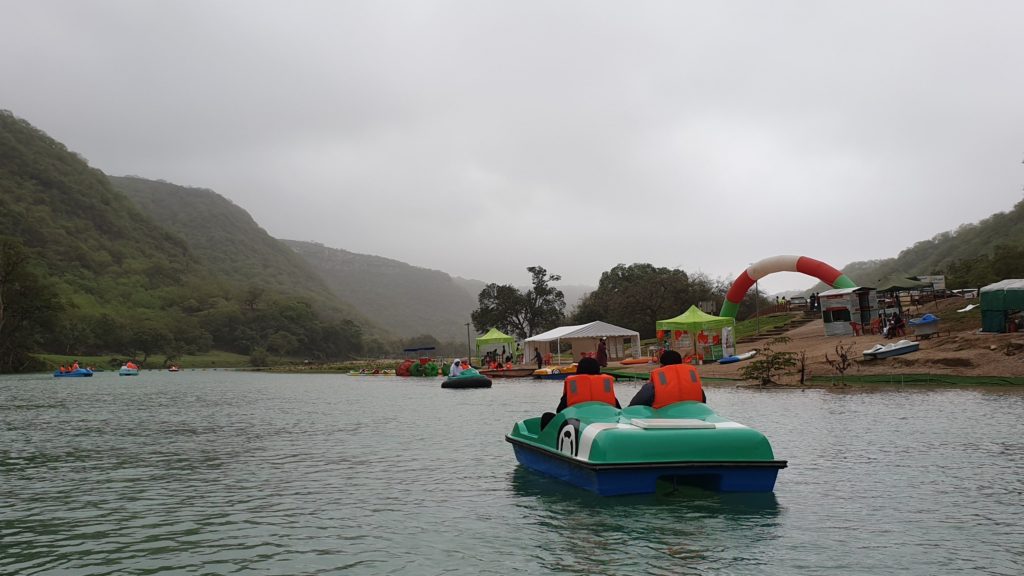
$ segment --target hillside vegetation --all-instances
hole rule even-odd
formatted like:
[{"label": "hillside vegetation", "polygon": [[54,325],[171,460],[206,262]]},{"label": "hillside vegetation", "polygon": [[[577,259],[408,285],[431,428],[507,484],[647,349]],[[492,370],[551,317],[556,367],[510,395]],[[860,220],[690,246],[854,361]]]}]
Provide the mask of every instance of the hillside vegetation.
[{"label": "hillside vegetation", "polygon": [[[877,286],[880,281],[895,275],[945,275],[947,288],[975,288],[1004,279],[1024,277],[1024,201],[1020,201],[1009,212],[1000,212],[976,223],[962,225],[955,230],[941,233],[928,240],[923,240],[902,251],[894,258],[849,263],[842,271],[861,286]],[[818,291],[827,289],[822,283],[811,290]]]},{"label": "hillside vegetation", "polygon": [[377,324],[398,336],[406,338],[428,333],[442,341],[465,341],[470,314],[477,304],[477,298],[446,273],[413,266],[396,260],[370,255],[359,254],[314,243],[290,240],[282,240],[320,275],[335,294],[342,297]]},{"label": "hillside vegetation", "polygon": [[[0,371],[30,369],[29,351],[65,354],[113,354],[143,358],[158,351],[172,357],[215,349],[251,355],[258,364],[267,354],[299,354],[325,358],[345,358],[361,351],[362,335],[359,325],[337,313],[329,315],[315,308],[317,301],[310,292],[289,291],[284,286],[263,284],[258,277],[243,281],[244,273],[208,262],[209,245],[199,242],[195,251],[184,235],[165,228],[160,222],[174,211],[162,212],[158,222],[112,186],[110,180],[60,143],[9,112],[0,112],[0,247]],[[297,273],[297,269],[267,273],[271,277]],[[322,309],[341,310],[341,305],[326,303]],[[320,284],[324,299],[336,299]],[[317,284],[314,274],[308,274],[310,287]],[[234,241],[251,243],[253,238],[239,238]],[[218,220],[208,227],[223,227]]]},{"label": "hillside vegetation", "polygon": [[233,285],[256,289],[265,293],[302,299],[332,318],[350,318],[359,320],[362,325],[369,326],[370,322],[360,316],[355,309],[331,291],[324,279],[284,243],[272,237],[253,220],[250,214],[224,197],[211,190],[187,187],[136,177],[109,177],[115,188],[130,198],[141,210],[163,226],[187,239],[188,248],[201,259],[222,279]]}]

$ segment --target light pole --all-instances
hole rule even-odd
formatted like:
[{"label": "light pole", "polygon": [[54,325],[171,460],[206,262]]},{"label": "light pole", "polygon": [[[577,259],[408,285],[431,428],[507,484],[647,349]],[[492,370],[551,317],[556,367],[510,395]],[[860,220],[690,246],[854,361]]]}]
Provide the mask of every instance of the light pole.
[{"label": "light pole", "polygon": [[759,289],[758,280],[755,280],[755,308],[756,330],[756,334],[760,336],[760,329],[759,306]]},{"label": "light pole", "polygon": [[471,354],[470,323],[466,323],[465,325],[467,329],[467,359],[472,366],[472,361]]}]

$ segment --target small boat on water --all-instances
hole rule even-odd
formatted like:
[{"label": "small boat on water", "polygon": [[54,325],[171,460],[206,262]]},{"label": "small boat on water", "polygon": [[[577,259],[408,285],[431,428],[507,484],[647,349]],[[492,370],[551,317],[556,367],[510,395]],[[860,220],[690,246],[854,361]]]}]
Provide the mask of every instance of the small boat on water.
[{"label": "small boat on water", "polygon": [[658,481],[693,486],[723,492],[773,492],[778,471],[787,466],[787,461],[776,459],[768,441],[759,431],[719,416],[702,402],[682,401],[656,409],[646,406],[635,406],[619,409],[603,402],[585,402],[566,408],[541,429],[541,418],[530,418],[517,422],[505,439],[513,446],[518,461],[526,467],[605,496],[655,492]]},{"label": "small boat on water", "polygon": [[347,372],[348,375],[353,376],[396,376],[396,371],[392,369],[385,369],[383,370],[369,370],[351,371]]},{"label": "small boat on water", "polygon": [[535,369],[530,367],[525,368],[516,368],[490,369],[480,370],[479,373],[490,378],[528,378],[534,373]]},{"label": "small boat on water", "polygon": [[574,363],[568,366],[552,366],[535,370],[532,373],[532,377],[536,379],[543,379],[564,380],[566,376],[571,375],[576,373],[576,364]]},{"label": "small boat on water", "polygon": [[119,370],[119,376],[138,376],[139,372],[138,368],[130,368],[127,366],[122,366]]},{"label": "small boat on water", "polygon": [[179,370],[180,369],[176,366],[171,365],[168,369],[169,372],[178,372]]},{"label": "small boat on water", "polygon": [[471,368],[463,371],[458,376],[450,376],[444,380],[441,386],[443,388],[453,388],[457,389],[468,388],[490,388],[492,384],[491,380],[474,369]]},{"label": "small boat on water", "polygon": [[84,368],[80,368],[70,371],[63,372],[55,371],[53,375],[55,377],[92,377],[94,373],[92,370]]},{"label": "small boat on water", "polygon": [[870,349],[863,351],[863,357],[871,359],[879,359],[891,357],[914,352],[919,349],[919,343],[906,340],[900,340],[900,341],[883,345],[878,343]]},{"label": "small boat on water", "polygon": [[652,356],[651,357],[629,358],[618,361],[621,365],[633,365],[653,363],[658,363],[658,359]]}]

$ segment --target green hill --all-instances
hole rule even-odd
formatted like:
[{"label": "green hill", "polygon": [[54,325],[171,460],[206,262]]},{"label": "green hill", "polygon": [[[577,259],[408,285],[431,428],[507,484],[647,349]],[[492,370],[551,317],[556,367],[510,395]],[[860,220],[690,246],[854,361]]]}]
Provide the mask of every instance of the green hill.
[{"label": "green hill", "polygon": [[248,212],[212,190],[188,187],[136,177],[112,177],[108,179],[145,213],[168,229],[186,238],[189,249],[206,263],[218,277],[236,286],[258,287],[264,291],[305,300],[332,318],[353,318],[365,327],[371,327],[371,323],[331,290],[320,276],[304,260],[285,244],[272,237],[255,222]]},{"label": "green hill", "polygon": [[441,341],[466,341],[466,323],[470,321],[470,314],[477,305],[476,294],[469,293],[462,284],[444,272],[416,267],[399,261],[372,255],[359,254],[314,243],[289,240],[282,240],[314,268],[337,295],[344,298],[366,316],[382,327],[404,338],[430,333]]},{"label": "green hill", "polygon": [[140,288],[156,300],[166,297],[165,290],[174,290],[182,283],[196,280],[201,274],[185,241],[159,226],[113,189],[103,173],[90,167],[61,144],[7,111],[0,111],[0,228],[5,235],[18,238],[39,262],[43,271],[66,294],[81,294],[104,303],[123,305],[135,299]]},{"label": "green hill", "polygon": [[[178,218],[190,218],[186,211],[159,210],[158,219],[146,212],[160,204],[156,198],[142,211],[105,176],[57,141],[5,110],[0,115],[0,304],[0,371],[27,369],[27,352],[50,352],[64,354],[112,354],[143,357],[159,352],[174,356],[214,348],[258,356],[269,353],[320,358],[343,358],[358,353],[362,346],[361,327],[345,317],[343,305],[286,249],[272,243],[212,233],[193,243],[194,229],[184,226]],[[237,207],[235,211],[221,210],[210,229],[255,226]],[[238,254],[240,242],[246,243],[263,267],[263,275],[251,275],[256,266]],[[213,247],[217,242],[234,250],[238,267],[224,264]],[[280,279],[286,276],[298,277],[291,286]],[[119,179],[124,186],[132,179]]]},{"label": "green hill", "polygon": [[[1020,201],[1009,211],[995,214],[977,223],[962,225],[955,230],[941,233],[928,240],[923,240],[902,251],[894,258],[852,262],[841,270],[860,285],[875,286],[881,280],[898,274],[919,275],[945,275],[947,289],[977,287],[1004,279],[1024,277],[1024,201]],[[827,288],[819,283],[812,291],[819,291]]]}]

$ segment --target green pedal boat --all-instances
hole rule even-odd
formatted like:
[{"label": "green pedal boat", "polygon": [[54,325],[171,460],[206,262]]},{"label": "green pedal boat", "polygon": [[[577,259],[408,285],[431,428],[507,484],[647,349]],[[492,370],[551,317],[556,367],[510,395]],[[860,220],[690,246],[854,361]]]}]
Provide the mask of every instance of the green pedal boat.
[{"label": "green pedal boat", "polygon": [[778,470],[787,466],[785,460],[776,460],[768,440],[759,431],[718,416],[703,402],[683,401],[656,410],[646,406],[633,406],[621,410],[602,402],[586,402],[564,409],[541,430],[540,418],[531,418],[517,422],[505,439],[513,445],[518,461],[528,468],[603,495],[653,493],[659,480],[724,492],[773,492]]}]

